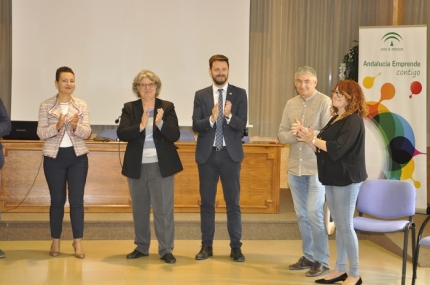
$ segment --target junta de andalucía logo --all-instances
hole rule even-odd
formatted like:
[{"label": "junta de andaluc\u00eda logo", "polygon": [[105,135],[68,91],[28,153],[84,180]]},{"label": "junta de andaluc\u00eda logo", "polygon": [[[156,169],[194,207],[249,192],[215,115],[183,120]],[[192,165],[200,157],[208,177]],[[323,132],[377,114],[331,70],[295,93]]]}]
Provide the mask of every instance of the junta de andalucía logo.
[{"label": "junta de andaluc\u00eda logo", "polygon": [[385,43],[385,42],[389,41],[390,48],[394,46],[394,41],[396,41],[400,43],[403,39],[400,34],[393,32],[389,32],[384,35],[381,40]]}]

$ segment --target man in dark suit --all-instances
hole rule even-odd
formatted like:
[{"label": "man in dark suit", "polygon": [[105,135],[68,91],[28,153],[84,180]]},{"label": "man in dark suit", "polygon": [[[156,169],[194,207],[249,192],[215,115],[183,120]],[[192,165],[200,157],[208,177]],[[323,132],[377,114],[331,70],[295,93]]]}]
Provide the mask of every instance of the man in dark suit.
[{"label": "man in dark suit", "polygon": [[196,161],[198,165],[201,202],[200,208],[202,240],[201,250],[196,256],[195,260],[203,260],[213,255],[213,242],[215,227],[215,201],[218,181],[220,177],[227,211],[227,226],[230,239],[231,255],[234,261],[243,262],[245,258],[241,250],[241,238],[242,230],[240,202],[240,176],[241,162],[244,156],[242,145],[242,135],[247,123],[247,95],[244,89],[228,84],[229,66],[228,58],[222,55],[213,55],[209,61],[209,73],[213,81],[213,85],[196,92],[194,100],[193,121],[193,130],[198,133],[196,152]]},{"label": "man in dark suit", "polygon": [[[4,105],[2,100],[0,98],[0,138],[9,134],[11,130],[11,121],[6,109]],[[4,163],[4,156],[1,143],[0,144],[0,169],[3,167]],[[6,256],[4,252],[0,249],[0,258],[4,258]]]}]

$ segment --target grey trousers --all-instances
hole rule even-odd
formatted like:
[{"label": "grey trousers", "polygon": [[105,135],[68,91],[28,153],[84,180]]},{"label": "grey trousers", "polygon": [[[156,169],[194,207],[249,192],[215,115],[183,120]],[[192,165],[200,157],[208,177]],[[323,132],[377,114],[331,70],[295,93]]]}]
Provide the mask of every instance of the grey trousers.
[{"label": "grey trousers", "polygon": [[158,242],[158,252],[161,258],[167,253],[172,252],[174,247],[174,175],[164,178],[161,176],[158,163],[152,163],[148,164],[142,164],[141,171],[141,175],[140,179],[134,179],[128,178],[129,189],[132,201],[133,220],[134,220],[136,250],[147,255],[149,248],[151,239],[150,232],[150,214],[151,204],[153,211],[155,232]]}]

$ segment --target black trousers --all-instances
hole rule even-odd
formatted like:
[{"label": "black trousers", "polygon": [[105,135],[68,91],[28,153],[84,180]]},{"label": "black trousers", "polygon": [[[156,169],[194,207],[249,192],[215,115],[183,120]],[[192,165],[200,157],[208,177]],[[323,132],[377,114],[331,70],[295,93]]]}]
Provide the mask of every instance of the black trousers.
[{"label": "black trousers", "polygon": [[67,190],[68,188],[68,198],[70,206],[70,216],[74,240],[83,237],[84,219],[84,191],[88,170],[88,158],[86,154],[81,156],[76,156],[73,147],[60,148],[56,158],[44,157],[44,169],[46,180],[48,185],[51,198],[50,215],[50,221],[51,237],[58,240],[61,236],[64,213],[64,207],[66,200]]},{"label": "black trousers", "polygon": [[241,247],[242,225],[241,219],[240,198],[240,177],[241,163],[233,161],[226,150],[222,151],[217,151],[213,150],[207,162],[203,164],[198,164],[200,190],[201,202],[200,209],[202,240],[202,245],[212,246],[215,232],[215,202],[217,190],[217,185],[220,178],[224,196],[226,204],[227,216],[227,227],[230,238],[230,245],[232,248],[237,247]]}]

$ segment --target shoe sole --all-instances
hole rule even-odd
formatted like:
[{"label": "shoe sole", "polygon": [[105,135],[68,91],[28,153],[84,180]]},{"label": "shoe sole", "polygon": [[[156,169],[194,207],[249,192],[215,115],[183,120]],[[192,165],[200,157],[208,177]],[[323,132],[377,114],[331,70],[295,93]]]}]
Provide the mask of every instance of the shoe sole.
[{"label": "shoe sole", "polygon": [[289,270],[304,270],[308,269],[308,270],[312,268],[313,267],[309,267],[297,268],[290,268],[289,266]]},{"label": "shoe sole", "polygon": [[328,269],[326,270],[316,274],[310,274],[306,273],[306,277],[316,277],[327,274],[330,272],[330,269]]},{"label": "shoe sole", "polygon": [[234,257],[231,253],[230,257],[231,259],[232,257],[233,261],[238,262],[243,262],[245,261],[245,257],[244,256],[240,257]]},{"label": "shoe sole", "polygon": [[131,256],[133,257],[126,256],[126,259],[135,259],[143,257],[147,257],[149,255],[147,254],[142,254],[144,255],[136,256]]},{"label": "shoe sole", "polygon": [[207,254],[207,256],[203,257],[197,257],[196,255],[195,260],[203,260],[208,259],[208,258],[213,256],[213,254]]}]

